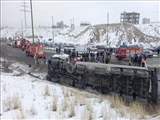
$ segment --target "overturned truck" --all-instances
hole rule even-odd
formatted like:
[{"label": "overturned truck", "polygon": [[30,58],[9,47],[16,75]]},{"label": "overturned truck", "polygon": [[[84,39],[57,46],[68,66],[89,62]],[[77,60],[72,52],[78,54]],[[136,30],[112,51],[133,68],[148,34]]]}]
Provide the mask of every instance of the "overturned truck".
[{"label": "overturned truck", "polygon": [[123,65],[107,64],[100,63],[82,62],[78,62],[74,65],[69,62],[69,60],[68,55],[64,54],[56,54],[51,57],[48,61],[48,74],[46,78],[47,80],[55,82],[62,84],[66,84],[71,86],[74,87],[80,87],[84,89],[89,86],[94,89],[102,93],[110,93],[115,92],[122,96],[122,98],[126,101],[132,101],[136,100],[143,103],[152,103],[157,104],[158,94],[158,88],[157,75],[155,70],[148,70],[144,67],[128,66]]}]

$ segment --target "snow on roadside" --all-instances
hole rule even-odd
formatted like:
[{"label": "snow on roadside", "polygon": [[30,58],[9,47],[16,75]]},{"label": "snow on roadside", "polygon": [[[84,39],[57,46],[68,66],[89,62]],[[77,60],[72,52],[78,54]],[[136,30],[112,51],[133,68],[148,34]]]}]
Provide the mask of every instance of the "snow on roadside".
[{"label": "snow on roadside", "polygon": [[[116,119],[120,120],[133,119],[137,119],[140,117],[136,114],[131,116],[127,110],[129,109],[124,106],[117,110],[111,102],[107,98],[103,99],[104,96],[91,94],[87,92],[53,83],[43,80],[32,77],[26,74],[18,75],[17,72],[21,72],[18,70],[22,69],[27,71],[29,69],[24,64],[16,63],[10,67],[15,71],[12,73],[1,73],[2,93],[2,104],[3,102],[2,111],[2,119],[51,119],[99,119],[97,120],[108,119],[114,120]],[[113,103],[118,105],[120,103]]]}]

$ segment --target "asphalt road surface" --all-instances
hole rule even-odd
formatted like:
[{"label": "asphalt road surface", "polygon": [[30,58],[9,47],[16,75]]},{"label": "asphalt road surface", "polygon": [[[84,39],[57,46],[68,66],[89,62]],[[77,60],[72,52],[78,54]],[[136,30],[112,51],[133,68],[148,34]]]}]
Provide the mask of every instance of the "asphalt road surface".
[{"label": "asphalt road surface", "polygon": [[[24,60],[25,62],[26,60],[28,64],[30,62],[31,64],[34,60],[33,57],[28,57],[25,53],[25,51],[20,50],[22,49],[16,48],[11,47],[13,46],[8,46],[6,45],[6,41],[0,41],[1,45],[0,48],[1,46],[1,52],[3,48],[3,52],[4,50],[9,56],[14,57],[18,59],[18,58]],[[160,65],[160,57],[154,56],[156,57],[147,58],[146,62],[148,67],[151,67]],[[114,64],[121,64],[128,65],[128,61],[121,61],[121,63],[119,63],[117,59],[113,56],[111,58],[111,63]],[[52,50],[46,50],[46,58],[48,59],[50,56],[55,54],[56,52]]]}]

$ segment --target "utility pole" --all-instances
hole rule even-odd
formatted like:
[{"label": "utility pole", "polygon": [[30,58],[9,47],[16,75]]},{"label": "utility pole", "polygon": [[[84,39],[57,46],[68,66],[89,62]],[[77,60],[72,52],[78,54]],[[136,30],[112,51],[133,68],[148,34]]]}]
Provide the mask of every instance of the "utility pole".
[{"label": "utility pole", "polygon": [[53,45],[54,43],[54,20],[53,16],[51,16],[52,18],[52,31],[53,41]]},{"label": "utility pole", "polygon": [[32,5],[32,0],[30,0],[30,4],[31,12],[31,18],[32,28],[32,32],[33,42],[34,44],[34,29],[33,22],[33,18]]},{"label": "utility pole", "polygon": [[72,19],[70,19],[70,25],[72,29]]},{"label": "utility pole", "polygon": [[23,10],[19,10],[24,12],[24,15],[25,27],[27,27],[26,14],[26,12],[30,12],[29,11],[25,9],[29,7],[25,5],[27,4],[25,1],[25,0],[23,1],[25,2],[22,2],[23,5],[21,5],[23,8]]},{"label": "utility pole", "polygon": [[73,19],[73,25],[74,23],[74,17]]},{"label": "utility pole", "polygon": [[107,12],[107,46],[109,46],[109,38],[108,34],[109,30],[108,31],[109,23],[109,12]]},{"label": "utility pole", "polygon": [[73,30],[75,28],[74,21],[74,17],[73,20]]},{"label": "utility pole", "polygon": [[22,31],[22,39],[23,37],[23,23],[21,19],[21,23]]}]

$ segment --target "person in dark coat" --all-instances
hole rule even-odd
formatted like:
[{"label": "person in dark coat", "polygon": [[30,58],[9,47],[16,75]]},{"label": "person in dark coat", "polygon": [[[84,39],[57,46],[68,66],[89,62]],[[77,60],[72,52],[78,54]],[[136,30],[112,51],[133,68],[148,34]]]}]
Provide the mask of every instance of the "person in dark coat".
[{"label": "person in dark coat", "polygon": [[122,58],[121,52],[118,57],[118,61],[121,62]]},{"label": "person in dark coat", "polygon": [[78,50],[76,53],[76,57],[78,57]]},{"label": "person in dark coat", "polygon": [[61,51],[61,45],[59,45],[59,54]]},{"label": "person in dark coat", "polygon": [[137,66],[138,62],[138,58],[137,54],[135,54],[134,59],[134,65]]},{"label": "person in dark coat", "polygon": [[87,51],[87,61],[89,61],[89,53]]},{"label": "person in dark coat", "polygon": [[83,53],[83,61],[86,62],[86,53]]},{"label": "person in dark coat", "polygon": [[138,58],[137,62],[138,60],[138,66],[141,66],[142,57],[142,53]]},{"label": "person in dark coat", "polygon": [[56,48],[56,53],[58,53],[58,48]]},{"label": "person in dark coat", "polygon": [[97,52],[96,56],[96,60],[99,61],[99,52]]},{"label": "person in dark coat", "polygon": [[68,52],[69,56],[71,54],[71,50],[69,48]]},{"label": "person in dark coat", "polygon": [[146,54],[142,54],[142,56],[145,60],[146,62],[147,56],[146,58]]},{"label": "person in dark coat", "polygon": [[158,57],[160,52],[160,47],[157,51]]},{"label": "person in dark coat", "polygon": [[92,56],[93,59],[92,59],[94,63],[95,59],[95,53],[93,51]]}]

